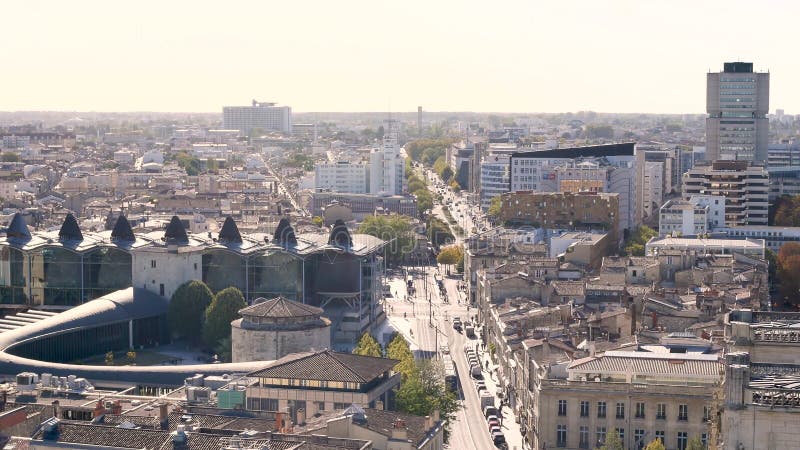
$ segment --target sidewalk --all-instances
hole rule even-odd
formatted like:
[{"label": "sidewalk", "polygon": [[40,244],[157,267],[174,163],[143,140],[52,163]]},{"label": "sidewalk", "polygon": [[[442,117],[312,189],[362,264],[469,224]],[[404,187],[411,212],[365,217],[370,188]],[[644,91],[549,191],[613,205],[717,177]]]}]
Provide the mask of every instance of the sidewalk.
[{"label": "sidewalk", "polygon": [[[503,403],[506,399],[504,394],[502,401],[498,400],[498,408],[502,417],[502,428],[509,450],[520,450],[524,449],[522,436],[517,418],[512,409]],[[482,365],[482,371],[488,392],[493,393],[497,397],[498,388],[503,388],[499,384],[496,370],[498,366],[492,362],[488,351],[484,351],[480,349],[480,345],[478,345],[478,352],[479,361]],[[488,361],[488,372],[485,368]]]}]

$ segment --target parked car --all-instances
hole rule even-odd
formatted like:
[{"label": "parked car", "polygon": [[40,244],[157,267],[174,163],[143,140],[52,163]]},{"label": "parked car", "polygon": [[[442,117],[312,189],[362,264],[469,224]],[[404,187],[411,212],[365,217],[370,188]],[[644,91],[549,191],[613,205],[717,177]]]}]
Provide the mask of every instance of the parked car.
[{"label": "parked car", "polygon": [[483,410],[484,416],[488,418],[491,415],[495,415],[493,416],[499,417],[498,411],[496,407],[494,406],[487,406],[483,408]]}]

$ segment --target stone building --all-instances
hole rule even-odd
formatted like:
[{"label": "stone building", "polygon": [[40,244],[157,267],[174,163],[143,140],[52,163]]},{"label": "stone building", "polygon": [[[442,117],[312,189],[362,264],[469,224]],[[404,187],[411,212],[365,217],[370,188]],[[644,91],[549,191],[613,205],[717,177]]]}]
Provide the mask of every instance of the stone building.
[{"label": "stone building", "polygon": [[330,348],[331,337],[330,330],[331,321],[321,315],[324,309],[279,297],[270,300],[256,299],[253,305],[239,310],[241,318],[231,322],[232,356],[233,362],[268,361],[276,360],[292,353]]}]

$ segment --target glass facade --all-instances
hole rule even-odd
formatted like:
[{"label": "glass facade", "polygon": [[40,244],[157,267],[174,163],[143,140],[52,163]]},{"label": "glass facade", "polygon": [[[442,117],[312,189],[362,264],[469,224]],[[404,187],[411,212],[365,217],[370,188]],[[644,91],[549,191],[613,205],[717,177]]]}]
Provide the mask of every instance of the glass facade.
[{"label": "glass facade", "polygon": [[248,299],[254,299],[259,297],[268,298],[283,296],[291,300],[301,301],[303,270],[303,261],[287,252],[269,252],[249,257],[247,271]]},{"label": "glass facade", "polygon": [[214,293],[226,288],[233,286],[239,289],[244,295],[247,291],[245,280],[246,274],[244,257],[236,253],[223,249],[210,249],[202,254],[202,279]]},{"label": "glass facade", "polygon": [[30,272],[32,299],[35,304],[70,306],[81,304],[85,299],[82,293],[82,255],[64,247],[46,246],[29,254],[30,262]]},{"label": "glass facade", "polygon": [[25,293],[25,287],[26,287],[24,271],[24,256],[23,252],[15,248],[5,246],[0,248],[0,303],[5,304],[23,304],[27,303],[27,297]]},{"label": "glass facade", "polygon": [[113,247],[100,247],[83,254],[83,277],[85,300],[88,301],[118,290],[125,289],[131,286],[132,278],[131,255],[126,251]]}]

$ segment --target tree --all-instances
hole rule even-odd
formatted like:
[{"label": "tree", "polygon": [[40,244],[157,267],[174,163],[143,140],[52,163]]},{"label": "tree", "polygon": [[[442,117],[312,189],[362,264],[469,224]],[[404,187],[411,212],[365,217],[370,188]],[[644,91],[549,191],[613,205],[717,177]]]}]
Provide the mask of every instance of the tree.
[{"label": "tree", "polygon": [[800,264],[800,243],[794,242],[787,242],[782,245],[777,256],[777,276],[780,281],[781,291],[782,295],[790,302],[795,304],[800,303]]},{"label": "tree", "polygon": [[408,181],[408,191],[412,193],[416,193],[418,191],[423,191],[427,189],[427,188],[423,181],[413,175]]},{"label": "tree", "polygon": [[217,346],[213,349],[217,355],[218,359],[223,362],[231,362],[232,358],[232,341],[230,336],[223,338],[219,340]]},{"label": "tree", "polygon": [[433,200],[428,190],[423,188],[423,190],[419,190],[414,193],[415,197],[416,195],[418,213],[421,215],[425,213],[433,208]]},{"label": "tree", "polygon": [[463,248],[459,245],[451,245],[446,247],[441,250],[437,257],[437,261],[439,264],[450,265],[458,264],[463,261],[464,255]]},{"label": "tree", "polygon": [[645,244],[653,237],[657,236],[658,233],[646,225],[642,225],[635,230],[624,244],[624,251],[627,255],[636,256],[644,256],[645,252]]},{"label": "tree", "polygon": [[380,344],[366,331],[361,337],[352,352],[354,354],[366,356],[382,357],[382,352]]},{"label": "tree", "polygon": [[430,217],[427,226],[428,237],[430,242],[437,248],[454,241],[454,237],[447,224],[439,219],[434,217]]},{"label": "tree", "polygon": [[167,317],[170,329],[175,336],[181,338],[185,338],[195,341],[201,336],[203,325],[204,314],[206,309],[213,299],[213,294],[206,284],[198,280],[192,280],[181,285],[172,296],[168,309]]},{"label": "tree", "polygon": [[690,438],[687,444],[686,450],[706,450],[706,447],[699,436],[692,436],[694,437]]},{"label": "tree", "polygon": [[218,292],[205,311],[205,321],[203,327],[203,338],[206,344],[212,347],[218,344],[219,341],[231,335],[231,322],[239,317],[239,310],[247,306],[246,302],[240,290],[235,287],[228,287]]},{"label": "tree", "polygon": [[587,125],[586,130],[587,136],[590,138],[601,138],[612,139],[614,136],[614,130],[612,126],[608,125]]},{"label": "tree", "polygon": [[487,215],[495,219],[499,218],[502,211],[502,196],[496,196],[491,199],[490,205],[487,211]]},{"label": "tree", "polygon": [[652,441],[646,446],[644,450],[666,450],[660,438],[656,438],[656,439]]},{"label": "tree", "polygon": [[402,335],[396,332],[394,336],[386,347],[386,357],[400,361],[395,367],[394,370],[401,374],[402,379],[404,380],[413,375],[415,372],[416,367],[413,354],[408,343]]},{"label": "tree", "polygon": [[2,160],[2,162],[19,162],[20,159],[18,154],[11,152],[3,152],[0,156],[0,160]]},{"label": "tree", "polygon": [[607,436],[604,444],[599,448],[602,450],[624,450],[624,446],[620,437],[616,430],[612,430]]},{"label": "tree", "polygon": [[105,355],[105,364],[108,365],[113,365],[114,361],[114,355],[113,351],[108,351]]},{"label": "tree", "polygon": [[399,216],[366,216],[358,229],[359,234],[367,234],[376,237],[388,242],[385,248],[385,255],[389,263],[398,263],[402,261],[406,254],[413,249],[415,242],[414,234],[411,223],[410,218],[401,215]]},{"label": "tree", "polygon": [[800,226],[800,195],[795,196],[783,196],[776,200],[774,207],[774,226]]},{"label": "tree", "polygon": [[454,393],[447,390],[444,384],[444,367],[441,361],[424,359],[416,362],[414,371],[402,381],[400,388],[396,392],[396,400],[398,410],[419,416],[431,415],[433,411],[438,409],[445,424],[445,438],[447,439],[450,424],[455,420],[455,414],[460,407]]}]

